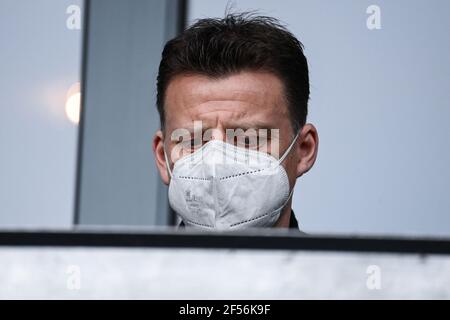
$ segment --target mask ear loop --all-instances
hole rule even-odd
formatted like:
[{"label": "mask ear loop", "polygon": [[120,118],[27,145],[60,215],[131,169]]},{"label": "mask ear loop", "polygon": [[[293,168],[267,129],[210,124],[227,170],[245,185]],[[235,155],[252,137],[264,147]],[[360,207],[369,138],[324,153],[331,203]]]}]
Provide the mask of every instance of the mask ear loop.
[{"label": "mask ear loop", "polygon": [[283,209],[284,208],[292,197],[294,189],[295,188],[292,188],[286,201],[285,200],[285,204],[283,205]]},{"label": "mask ear loop", "polygon": [[[299,130],[293,139],[289,146],[286,150],[282,157],[278,160],[278,165],[280,165],[284,160],[290,152],[297,140],[300,134],[300,130]],[[289,195],[288,197],[281,208],[284,208],[290,200],[291,199],[293,194],[294,188],[292,188],[289,193]],[[292,212],[291,213],[292,215]]]},{"label": "mask ear loop", "polygon": [[170,168],[170,166],[167,155],[166,150],[164,145],[163,144],[163,148],[165,160],[167,170],[171,178],[173,177],[172,172]]},{"label": "mask ear loop", "polygon": [[300,130],[299,130],[293,139],[288,148],[287,148],[285,152],[282,156],[278,161],[278,164],[281,164],[288,155],[296,142],[300,134]]}]

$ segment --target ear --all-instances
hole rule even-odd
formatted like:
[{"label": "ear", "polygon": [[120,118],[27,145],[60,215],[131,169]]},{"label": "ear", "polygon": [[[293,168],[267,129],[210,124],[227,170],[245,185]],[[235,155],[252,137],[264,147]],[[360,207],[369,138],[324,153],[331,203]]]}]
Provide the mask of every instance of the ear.
[{"label": "ear", "polygon": [[297,142],[297,153],[298,157],[297,170],[297,177],[299,177],[310,170],[314,164],[317,157],[319,140],[317,131],[315,127],[311,124],[305,124],[302,129],[299,138]]},{"label": "ear", "polygon": [[165,157],[164,152],[164,138],[163,134],[161,130],[158,130],[155,134],[153,141],[152,148],[154,153],[156,165],[162,180],[164,184],[168,185],[170,180],[170,179],[166,165]]}]

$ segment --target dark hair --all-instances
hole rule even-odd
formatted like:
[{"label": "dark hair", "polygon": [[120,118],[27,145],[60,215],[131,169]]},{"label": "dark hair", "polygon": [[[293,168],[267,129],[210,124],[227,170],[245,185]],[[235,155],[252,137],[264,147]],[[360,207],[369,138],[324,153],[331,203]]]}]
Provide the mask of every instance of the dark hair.
[{"label": "dark hair", "polygon": [[159,112],[162,130],[164,128],[165,120],[164,108],[165,92],[171,79],[177,75],[184,74],[200,74],[216,78],[230,75],[245,70],[260,70],[272,72],[280,78],[283,82],[294,131],[298,130],[305,124],[307,115],[307,106],[310,92],[307,60],[303,53],[303,45],[275,18],[256,15],[252,13],[231,13],[222,18],[214,18],[200,19],[178,36],[167,42],[162,53],[157,80],[157,107]]}]

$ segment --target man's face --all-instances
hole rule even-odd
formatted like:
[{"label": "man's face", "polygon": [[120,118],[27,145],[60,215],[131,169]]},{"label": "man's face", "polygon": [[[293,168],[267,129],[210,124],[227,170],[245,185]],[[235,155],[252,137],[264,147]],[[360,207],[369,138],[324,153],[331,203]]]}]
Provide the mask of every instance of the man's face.
[{"label": "man's face", "polygon": [[[153,145],[158,168],[164,183],[168,184],[170,180],[166,167],[163,147],[165,147],[171,168],[178,158],[172,151],[179,141],[170,138],[175,130],[186,129],[194,136],[194,122],[201,122],[201,130],[212,133],[211,139],[221,139],[226,141],[226,130],[233,129],[241,129],[247,132],[266,132],[267,146],[265,150],[269,153],[273,152],[271,144],[278,143],[279,155],[283,154],[292,141],[296,133],[293,129],[282,82],[277,76],[268,72],[245,71],[240,73],[217,79],[201,75],[180,75],[171,80],[166,91],[165,102],[165,127],[164,132],[157,132]],[[288,175],[291,189],[295,183],[296,178],[308,170],[314,162],[317,149],[317,133],[312,125],[305,125],[297,141],[283,164]]]}]

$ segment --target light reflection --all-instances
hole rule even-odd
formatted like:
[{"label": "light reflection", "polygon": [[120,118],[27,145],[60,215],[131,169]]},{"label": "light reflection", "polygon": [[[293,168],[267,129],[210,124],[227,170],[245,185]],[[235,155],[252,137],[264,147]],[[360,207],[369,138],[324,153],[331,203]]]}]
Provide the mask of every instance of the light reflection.
[{"label": "light reflection", "polygon": [[72,123],[77,124],[79,123],[80,116],[81,102],[80,83],[78,82],[74,84],[73,84],[68,91],[66,97],[65,112],[67,117]]}]

